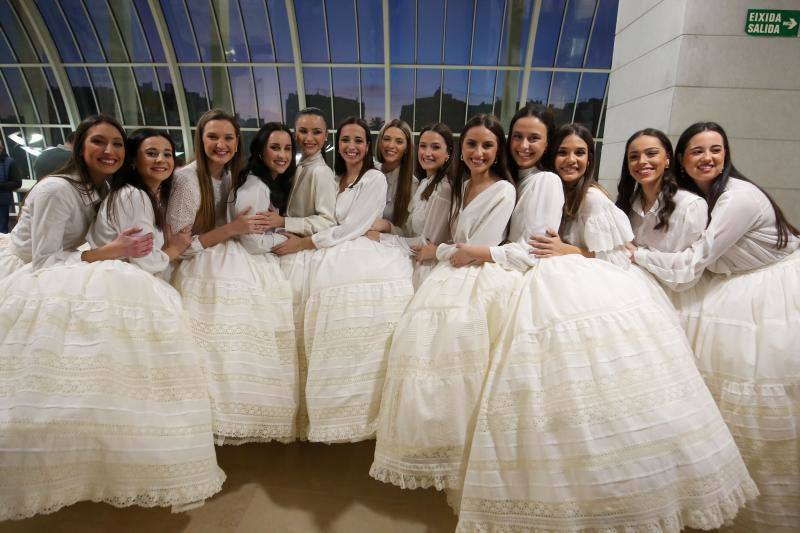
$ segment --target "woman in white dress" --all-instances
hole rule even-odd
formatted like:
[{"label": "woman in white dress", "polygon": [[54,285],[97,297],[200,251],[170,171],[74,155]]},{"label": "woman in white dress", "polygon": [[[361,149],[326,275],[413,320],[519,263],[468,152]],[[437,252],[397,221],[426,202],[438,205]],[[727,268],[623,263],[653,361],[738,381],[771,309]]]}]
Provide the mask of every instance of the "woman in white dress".
[{"label": "woman in white dress", "polygon": [[[190,335],[177,292],[152,274],[164,271],[187,243],[177,235],[162,249],[163,208],[172,171],[172,143],[165,134],[136,131],[129,142],[129,158],[123,174],[112,177],[112,187],[88,236],[93,249],[78,253],[56,243],[74,219],[81,219],[79,207],[70,212],[69,199],[79,190],[81,198],[93,198],[96,188],[123,165],[123,130],[112,118],[90,117],[77,128],[73,161],[64,177],[50,176],[34,187],[26,207],[32,211],[33,272],[26,268],[0,283],[0,369],[0,519],[16,519],[54,511],[81,500],[101,501],[117,506],[173,506],[173,510],[183,510],[218,492],[225,477],[217,465],[211,431],[211,412],[202,364]],[[125,227],[150,235],[144,243],[131,243]],[[66,186],[51,190],[49,182]]]},{"label": "woman in white dress", "polygon": [[[267,213],[268,228],[280,229],[300,237],[307,237],[336,224],[334,212],[337,193],[337,187],[332,169],[327,165],[322,152],[325,146],[327,137],[327,126],[325,117],[322,111],[314,107],[302,109],[298,114],[295,123],[295,135],[301,158],[291,182],[290,192],[285,210],[274,210]],[[299,405],[297,415],[297,437],[303,439],[307,438],[308,426],[307,409],[305,405],[305,386],[307,374],[307,360],[305,351],[304,330],[305,305],[308,298],[309,265],[315,250],[302,250],[300,239],[289,239],[277,245],[272,251],[279,256],[282,270],[291,283],[293,294],[293,307],[296,347],[299,370]]]},{"label": "woman in white dress", "polygon": [[386,205],[381,217],[377,220],[372,229],[382,232],[393,233],[398,232],[397,228],[405,227],[409,214],[409,205],[417,187],[418,182],[414,175],[414,157],[415,153],[411,129],[407,123],[400,119],[392,119],[384,124],[377,137],[377,144],[375,153],[378,164],[377,168],[385,174],[387,181],[387,194]]},{"label": "woman in white dress", "polygon": [[183,228],[191,224],[192,240],[172,278],[172,284],[182,296],[183,304],[190,318],[195,339],[206,359],[216,441],[220,444],[238,444],[246,442],[275,440],[288,441],[295,437],[294,420],[296,409],[292,388],[278,386],[282,394],[274,396],[276,380],[284,378],[274,375],[274,369],[282,366],[281,361],[294,358],[294,329],[282,319],[286,303],[291,297],[280,284],[274,284],[275,273],[271,266],[251,255],[235,237],[250,234],[262,234],[267,228],[266,215],[253,212],[253,206],[248,206],[228,217],[228,201],[233,176],[238,176],[241,142],[236,119],[222,110],[214,109],[204,114],[198,122],[195,143],[195,160],[175,173],[172,195],[168,206],[167,221],[171,228]]},{"label": "woman in white dress", "polygon": [[307,439],[319,442],[354,442],[374,437],[386,366],[386,349],[395,326],[413,292],[411,261],[401,250],[375,242],[364,235],[384,209],[386,198],[386,180],[383,174],[373,168],[370,155],[371,140],[367,124],[361,119],[349,116],[339,127],[336,135],[338,147],[335,163],[339,186],[335,209],[337,225],[308,237],[298,238],[300,247],[306,249],[316,248],[310,266],[309,293],[305,315],[305,342],[308,365],[308,373],[305,392],[310,425]]},{"label": "woman in white dress", "polygon": [[[643,282],[612,263],[574,253],[555,257],[531,255],[530,234],[516,233],[519,227],[534,233],[547,224],[558,224],[557,213],[543,216],[523,207],[515,212],[538,220],[530,226],[512,220],[512,243],[491,250],[491,257],[507,267],[525,272],[517,297],[510,302],[511,316],[493,357],[470,446],[460,507],[459,531],[572,531],[576,532],[679,531],[685,527],[712,529],[730,520],[747,499],[757,495],[732,438],[694,364],[692,353],[676,318],[654,298]],[[565,205],[573,209],[569,232],[599,252],[609,253],[616,247],[598,246],[604,239],[595,233],[603,221],[580,215],[593,183],[593,141],[586,128],[570,125],[560,128],[551,140],[550,162],[565,183]],[[553,190],[551,202],[536,201],[548,189],[537,185],[521,193],[520,202],[549,205],[557,201]],[[512,141],[512,154],[522,169],[529,164],[518,155],[536,151]],[[583,191],[584,199],[570,204],[573,187]],[[539,142],[530,128],[532,144]],[[518,126],[512,123],[512,140]],[[463,250],[476,256],[481,251]]]},{"label": "woman in white dress", "polygon": [[[396,226],[382,218],[377,221],[367,236],[374,240],[380,240],[383,244],[399,247],[417,260],[416,253],[423,245],[431,243],[437,245],[449,240],[450,232],[449,223],[451,188],[449,176],[454,149],[453,136],[448,126],[442,123],[437,123],[421,128],[417,152],[419,185],[415,190],[408,208],[409,213],[403,226]],[[438,262],[434,257],[423,261],[414,260],[413,284],[416,290]]]},{"label": "woman in white dress", "polygon": [[[772,199],[759,187],[748,180],[733,166],[727,136],[718,123],[702,122],[690,126],[679,138],[676,148],[679,184],[703,196],[708,203],[710,221],[703,234],[687,249],[674,253],[641,247],[634,254],[635,262],[678,289],[689,287],[690,298],[699,303],[695,313],[688,317],[687,331],[697,359],[697,364],[718,404],[761,494],[733,523],[740,531],[796,531],[800,522],[800,359],[796,356],[800,341],[800,240],[797,229],[788,222]],[[706,280],[693,286],[705,272],[709,272]]]},{"label": "woman in white dress", "polygon": [[418,252],[423,259],[434,254],[441,262],[421,285],[399,322],[389,350],[389,362],[379,420],[375,458],[370,471],[371,477],[406,488],[459,489],[464,448],[476,410],[493,345],[506,318],[505,312],[515,284],[515,277],[491,263],[458,268],[462,263],[456,247],[458,242],[495,246],[504,240],[509,219],[514,208],[516,193],[507,170],[504,131],[495,117],[481,114],[469,119],[462,132],[460,142],[461,159],[453,179],[450,215],[453,244],[424,245]]}]

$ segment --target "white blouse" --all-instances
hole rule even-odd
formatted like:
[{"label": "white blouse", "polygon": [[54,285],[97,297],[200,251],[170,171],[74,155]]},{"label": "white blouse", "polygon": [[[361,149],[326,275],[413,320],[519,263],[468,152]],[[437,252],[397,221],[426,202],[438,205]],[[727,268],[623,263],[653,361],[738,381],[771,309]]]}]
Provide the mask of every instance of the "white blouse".
[{"label": "white blouse", "polygon": [[[252,212],[265,212],[271,207],[270,194],[270,189],[258,176],[250,174],[243,185],[239,189],[231,191],[228,202],[228,221],[232,220],[244,209],[248,206],[252,207]],[[248,252],[252,254],[262,254],[271,252],[273,247],[285,241],[286,237],[273,229],[261,234],[247,234],[239,236],[238,239]]]},{"label": "white blouse", "polygon": [[563,240],[573,245],[595,253],[595,257],[605,260],[627,269],[630,264],[629,252],[624,247],[625,243],[632,241],[634,237],[628,217],[597,187],[590,187],[587,192],[575,219],[567,223],[563,231]]},{"label": "white blouse", "polygon": [[311,238],[316,248],[328,248],[349,240],[353,240],[364,235],[383,211],[385,204],[387,184],[384,174],[377,170],[369,169],[355,184],[348,187],[337,195],[334,212],[337,225],[315,233]]},{"label": "white blouse", "polygon": [[[426,176],[419,184],[409,204],[409,215],[404,226],[401,231],[396,231],[391,234],[381,233],[380,242],[387,245],[400,247],[409,255],[413,254],[411,246],[429,243],[439,244],[449,240],[449,216],[451,196],[451,186],[447,178],[442,179],[436,186],[427,200],[422,198],[423,193],[432,179]],[[395,226],[392,226],[392,230],[401,230]]]},{"label": "white blouse", "polygon": [[284,226],[287,231],[303,236],[308,236],[330,227],[336,223],[334,212],[337,194],[337,186],[333,171],[327,165],[320,151],[314,155],[302,160],[297,167],[287,205],[287,211]]},{"label": "white blouse", "polygon": [[128,184],[119,190],[114,196],[113,212],[114,216],[113,220],[109,218],[107,208],[109,198],[103,201],[96,218],[87,235],[87,240],[93,248],[97,248],[113,241],[123,230],[133,227],[141,228],[140,236],[151,232],[154,238],[153,243],[153,250],[147,256],[136,258],[130,258],[129,261],[146,271],[155,274],[165,271],[169,268],[169,257],[162,249],[164,245],[164,235],[155,225],[155,215],[150,198],[145,192]]},{"label": "white blouse", "polygon": [[528,242],[534,234],[546,235],[547,228],[557,230],[560,225],[565,199],[561,180],[556,174],[535,168],[520,170],[517,191],[517,202],[511,217],[508,239],[508,244],[490,247],[490,251],[493,261],[505,269],[525,271],[536,264],[538,258],[530,253],[532,249]]},{"label": "white blouse", "polygon": [[[394,169],[385,173],[387,184],[387,190],[386,205],[382,214],[382,218],[390,222],[393,220],[395,207],[394,203],[399,181],[400,165]],[[411,193],[413,197],[418,187],[418,182],[412,175],[411,182]],[[403,231],[392,224],[392,233],[399,234]],[[382,171],[380,164],[375,167]]]},{"label": "white blouse", "polygon": [[[499,244],[505,239],[509,220],[515,207],[516,197],[515,187],[509,182],[505,180],[499,180],[488,187],[480,193],[465,207],[463,205],[469,180],[464,183],[461,209],[457,217],[452,235],[454,243],[465,243],[489,246],[495,246]],[[449,260],[455,253],[457,249],[455,244],[440,244],[437,248],[437,258],[441,261]]]},{"label": "white blouse", "polygon": [[[72,263],[81,261],[81,252],[76,249],[86,242],[85,236],[97,212],[101,199],[97,192],[92,189],[88,194],[80,191],[62,177],[50,176],[43,179],[34,186],[26,198],[18,221],[10,236],[11,251],[26,263],[32,262],[35,270],[64,263]],[[65,176],[74,181],[79,181],[78,176]]]},{"label": "white blouse", "polygon": [[659,214],[663,206],[661,194],[647,213],[643,213],[641,196],[637,195],[632,204],[630,220],[634,235],[634,241],[636,245],[664,252],[675,252],[683,250],[699,239],[706,227],[708,218],[706,201],[697,195],[683,189],[678,189],[673,197],[675,207],[669,218],[669,225],[666,231],[660,229],[656,231],[655,227],[659,222]]},{"label": "white blouse", "polygon": [[[201,201],[201,194],[197,171],[197,163],[195,160],[174,173],[172,188],[167,210],[167,222],[172,230],[176,232],[189,225],[194,223]],[[231,187],[232,180],[230,172],[225,172],[220,180],[212,179],[215,214],[215,226],[218,227],[226,223],[226,203]],[[180,257],[184,259],[194,256],[203,250],[197,229],[192,228],[193,241]],[[255,214],[255,210],[251,210],[250,214]]]},{"label": "white blouse", "polygon": [[711,220],[701,238],[682,251],[673,253],[660,252],[641,247],[635,252],[635,261],[661,279],[671,283],[693,284],[702,274],[705,269],[715,273],[724,274],[738,273],[773,264],[791,254],[800,247],[800,238],[790,234],[787,246],[779,250],[776,245],[778,234],[774,211],[767,197],[754,184],[735,178],[730,178],[724,192],[720,196],[711,213]]}]

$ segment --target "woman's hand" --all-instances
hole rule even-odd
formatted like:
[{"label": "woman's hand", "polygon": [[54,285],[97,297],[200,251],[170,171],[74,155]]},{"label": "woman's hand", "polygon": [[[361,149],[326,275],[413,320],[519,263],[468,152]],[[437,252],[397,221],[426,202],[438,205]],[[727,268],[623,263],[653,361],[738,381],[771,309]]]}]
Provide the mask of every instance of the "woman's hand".
[{"label": "woman's hand", "polygon": [[148,233],[144,235],[135,235],[143,231],[138,227],[132,227],[121,232],[115,240],[101,247],[104,251],[108,253],[108,258],[116,259],[129,258],[136,258],[143,257],[151,253],[153,246],[153,233]]},{"label": "woman's hand", "polygon": [[478,262],[472,252],[473,251],[470,245],[462,243],[456,243],[456,252],[450,257],[450,263],[452,266],[457,268],[474,264]]},{"label": "woman's hand", "polygon": [[560,238],[558,234],[553,228],[547,229],[547,235],[535,235],[527,242],[534,248],[529,252],[540,258],[545,258],[563,255],[576,254],[584,255],[580,248],[563,242]]},{"label": "woman's hand", "polygon": [[314,249],[315,247],[311,238],[312,237],[300,237],[294,234],[286,232],[288,233],[283,233],[287,238],[287,240],[280,244],[272,248],[272,252],[280,256],[291,254],[307,249]]},{"label": "woman's hand", "polygon": [[252,215],[247,214],[253,209],[249,206],[244,209],[228,224],[234,236],[249,234],[262,234],[268,229],[267,214],[259,213]]},{"label": "woman's hand", "polygon": [[380,233],[379,231],[371,229],[366,232],[365,236],[370,239],[374,241],[380,241]]},{"label": "woman's hand", "polygon": [[391,232],[391,223],[385,219],[378,217],[374,222],[369,231],[376,231],[382,233],[387,233]]},{"label": "woman's hand", "polygon": [[177,232],[173,232],[169,224],[165,228],[165,243],[163,250],[173,262],[176,259],[191,245],[192,239],[192,225],[191,223]]},{"label": "woman's hand", "polygon": [[630,261],[635,264],[635,253],[638,248],[638,247],[631,242],[627,242],[623,245],[628,252]]},{"label": "woman's hand", "polygon": [[416,260],[419,263],[432,260],[436,258],[436,252],[437,246],[431,243],[427,243],[427,244],[415,246],[411,246],[411,249],[414,251]]},{"label": "woman's hand", "polygon": [[285,217],[281,216],[278,211],[271,206],[268,211],[264,214],[267,226],[266,229],[277,228],[281,228],[285,227]]}]

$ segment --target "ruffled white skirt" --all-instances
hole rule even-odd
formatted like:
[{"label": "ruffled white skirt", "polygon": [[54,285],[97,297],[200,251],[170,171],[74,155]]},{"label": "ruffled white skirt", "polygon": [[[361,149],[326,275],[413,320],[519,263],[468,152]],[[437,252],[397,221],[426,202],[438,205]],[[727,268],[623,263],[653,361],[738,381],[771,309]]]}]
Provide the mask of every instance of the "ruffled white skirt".
[{"label": "ruffled white skirt", "polygon": [[0,506],[0,520],[25,518],[40,513],[48,513],[85,499],[120,506],[184,506],[207,498],[219,491],[226,475],[217,467],[211,427],[211,413],[202,361],[192,340],[178,294],[166,283],[132,265],[118,260],[55,267],[34,272],[27,268],[0,282]]},{"label": "ruffled white skirt", "polygon": [[180,293],[192,327],[193,334],[209,369],[209,384],[214,422],[214,434],[218,444],[240,444],[245,442],[290,441],[295,438],[295,418],[297,407],[297,364],[292,313],[291,288],[280,268],[277,258],[268,254],[251,256],[238,241],[230,240],[207,249],[180,264],[173,276],[172,283]]},{"label": "ruffled white skirt", "polygon": [[315,251],[310,265],[309,296],[305,310],[305,342],[308,371],[306,386],[306,399],[309,421],[308,440],[323,442],[343,442],[365,440],[374,436],[384,379],[389,341],[397,323],[413,293],[411,260],[399,250],[362,237],[332,247]]},{"label": "ruffled white skirt", "polygon": [[1,280],[20,269],[25,265],[25,262],[12,252],[11,247],[11,241],[8,234],[0,234],[0,280]]},{"label": "ruffled white skirt", "polygon": [[777,263],[757,270],[730,276],[709,274],[689,291],[677,294],[685,303],[681,308],[689,338],[697,358],[697,364],[723,415],[752,476],[762,495],[737,517],[733,526],[740,531],[800,531],[800,250]]},{"label": "ruffled white skirt", "polygon": [[504,332],[490,368],[471,443],[460,507],[459,531],[678,532],[685,527],[712,529],[730,521],[746,501],[757,494],[734,442],[694,363],[694,358],[678,321],[653,299],[647,286],[621,269],[606,262],[565,255],[545,260],[525,274],[508,328]]},{"label": "ruffled white skirt", "polygon": [[492,349],[508,316],[509,303],[521,277],[520,273],[506,271],[494,263],[457,268],[444,261],[429,275],[413,298],[396,329],[391,346],[378,427],[375,458],[369,474],[376,479],[410,489],[432,487],[442,489],[460,489],[465,444],[471,433]]}]

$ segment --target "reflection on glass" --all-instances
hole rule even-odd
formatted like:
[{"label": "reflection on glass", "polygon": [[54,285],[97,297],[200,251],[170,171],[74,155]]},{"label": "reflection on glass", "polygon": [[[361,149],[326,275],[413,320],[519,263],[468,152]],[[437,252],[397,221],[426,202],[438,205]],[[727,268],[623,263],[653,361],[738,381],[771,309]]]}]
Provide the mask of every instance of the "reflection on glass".
[{"label": "reflection on glass", "polygon": [[[7,0],[0,0],[0,28],[11,46],[15,49],[16,56],[18,57],[20,62],[27,62],[38,63],[40,61],[27,34],[23,29],[19,22],[13,9]],[[11,59],[7,62],[14,63],[15,59]]]},{"label": "reflection on glass", "polygon": [[67,123],[69,122],[61,91],[53,74],[52,69],[48,67],[49,68],[43,68],[48,84],[51,93],[56,106],[60,123]]},{"label": "reflection on glass", "polygon": [[383,19],[382,4],[373,0],[357,0],[358,21],[360,48],[360,61],[363,63],[382,63],[384,59],[383,34]]},{"label": "reflection on glass", "polygon": [[[85,61],[90,62],[104,62],[105,59],[95,35],[94,30],[80,2],[72,2],[68,4],[61,4],[74,36],[78,43],[81,52]],[[64,31],[64,28],[56,28],[56,31]]]},{"label": "reflection on glass", "polygon": [[182,85],[185,92],[185,96],[189,115],[190,124],[194,126],[197,122],[205,110],[209,109],[210,105],[207,96],[207,91],[203,75],[202,69],[198,67],[180,67]]},{"label": "reflection on glass", "polygon": [[413,129],[417,131],[423,126],[430,123],[439,121],[441,98],[441,91],[442,71],[433,69],[417,69],[414,117]]},{"label": "reflection on glass", "polygon": [[83,117],[93,114],[97,112],[97,108],[89,79],[84,68],[78,67],[67,67],[65,69],[72,88],[80,116]]},{"label": "reflection on glass", "polygon": [[116,91],[117,96],[122,112],[122,120],[123,124],[133,124],[140,125],[144,123],[141,114],[139,106],[138,93],[131,69],[128,67],[113,67],[110,69]]},{"label": "reflection on glass", "polygon": [[102,46],[106,56],[110,62],[125,62],[129,60],[123,43],[114,21],[108,5],[104,0],[86,0],[86,10],[90,17],[96,31],[98,39]]},{"label": "reflection on glass", "polygon": [[390,54],[392,63],[399,64],[410,64],[414,63],[415,30],[416,12],[416,0],[389,0],[389,22]]},{"label": "reflection on glass", "polygon": [[20,70],[16,68],[3,68],[2,73],[11,94],[20,122],[25,123],[37,123],[39,122],[35,107],[25,86]]},{"label": "reflection on glass", "polygon": [[111,77],[107,68],[97,67],[87,68],[94,91],[95,97],[98,108],[98,112],[110,114],[119,120],[123,120],[116,104],[115,93],[115,89]]},{"label": "reflection on glass", "polygon": [[479,113],[492,113],[494,104],[494,90],[496,78],[496,71],[484,70],[480,71],[472,71],[470,78],[468,102],[467,116],[471,117]]},{"label": "reflection on glass", "polygon": [[493,112],[500,120],[504,127],[507,126],[519,106],[518,103],[518,96],[520,92],[522,73],[518,71],[498,71],[495,89],[495,103]]},{"label": "reflection on glass", "polygon": [[285,67],[283,68],[278,68],[279,83],[280,87],[281,102],[283,102],[283,114],[286,124],[293,127],[297,113],[299,112],[299,106],[297,84],[294,69]]},{"label": "reflection on glass", "polygon": [[266,5],[263,1],[255,0],[240,0],[241,9],[246,33],[247,42],[249,46],[252,61],[267,62],[275,61],[275,56],[271,40],[271,25],[268,17]]},{"label": "reflection on glass", "polygon": [[390,74],[390,104],[391,118],[399,117],[413,127],[414,107],[414,69],[408,69],[392,68]]},{"label": "reflection on glass", "polygon": [[582,65],[596,5],[596,0],[572,0],[569,4],[564,21],[564,26],[558,51],[557,66],[562,67],[578,67]]},{"label": "reflection on glass", "polygon": [[417,53],[417,63],[426,64],[441,64],[443,59],[442,56],[443,51],[442,46],[444,22],[444,0],[426,0],[418,6],[419,11],[417,32],[418,36]]},{"label": "reflection on glass", "polygon": [[470,61],[470,54],[472,31],[474,12],[474,2],[470,1],[460,5],[455,2],[449,1],[447,4],[447,10],[445,36],[445,64],[469,65]]},{"label": "reflection on glass", "polygon": [[532,0],[511,0],[508,2],[504,33],[501,45],[500,56],[500,64],[518,66],[523,64],[527,50],[533,4]]},{"label": "reflection on glass", "polygon": [[[149,6],[147,0],[134,0],[138,17],[141,27],[142,34],[146,36],[149,46],[149,50],[152,55],[152,60],[165,63],[166,59],[161,41]],[[134,59],[138,61],[139,56],[134,53]],[[125,30],[123,30],[123,35],[125,34]]]},{"label": "reflection on glass", "polygon": [[193,34],[186,9],[183,0],[161,0],[161,5],[167,26],[170,30],[169,32],[178,62],[198,62],[200,59],[194,40]]},{"label": "reflection on glass", "polygon": [[263,122],[281,121],[282,117],[281,94],[276,69],[272,67],[253,67],[253,73],[255,81],[256,99],[260,116]]},{"label": "reflection on glass", "polygon": [[251,70],[249,67],[230,67],[228,70],[232,90],[235,115],[239,121],[240,127],[259,127],[258,114]]},{"label": "reflection on glass", "polygon": [[[7,90],[3,79],[0,79],[0,122],[7,123],[18,123],[19,121],[12,103],[11,97]],[[0,77],[1,75],[4,79],[3,72],[0,72]]]},{"label": "reflection on glass", "polygon": [[496,65],[498,61],[499,42],[503,32],[503,20],[504,14],[503,10],[498,8],[494,0],[476,0],[476,17],[472,48],[472,65]]},{"label": "reflection on glass", "polygon": [[610,68],[612,59],[615,30],[618,8],[618,0],[600,0],[600,2],[594,24],[590,43],[585,65],[586,68]]},{"label": "reflection on glass", "polygon": [[330,77],[328,68],[303,68],[303,75],[305,84],[306,100],[307,106],[321,109],[329,126],[333,124],[332,115],[330,85]]},{"label": "reflection on glass", "polygon": [[[5,38],[0,38],[0,62],[7,63],[13,63],[17,61],[17,60],[7,42]],[[4,37],[1,32],[0,33],[0,37]]]},{"label": "reflection on glass", "polygon": [[350,116],[363,117],[363,109],[359,102],[359,69],[351,68],[333,68],[331,74],[332,74],[333,94],[333,119],[334,123],[338,124],[345,118]]},{"label": "reflection on glass", "polygon": [[330,42],[331,62],[352,63],[358,62],[356,18],[353,1],[346,2],[326,2],[328,33]]},{"label": "reflection on glass", "polygon": [[302,58],[303,62],[328,62],[329,58],[324,8],[322,0],[295,0],[295,11]]},{"label": "reflection on glass", "polygon": [[563,17],[566,0],[542,0],[542,4],[536,34],[533,55],[532,66],[553,66],[555,62],[555,55]]},{"label": "reflection on glass", "polygon": [[382,126],[385,120],[384,113],[384,97],[385,93],[384,84],[384,72],[382,68],[363,68],[361,71],[361,94],[363,105],[363,116],[370,126],[371,130],[379,130]]},{"label": "reflection on glass", "polygon": [[571,122],[573,111],[575,104],[576,93],[580,74],[575,72],[555,72],[553,78],[549,102],[556,124],[559,125]]},{"label": "reflection on glass", "polygon": [[453,132],[458,132],[464,127],[467,110],[467,90],[469,83],[469,71],[465,70],[445,70],[442,95],[441,116],[441,121],[449,126]]},{"label": "reflection on glass", "polygon": [[552,75],[552,72],[540,71],[533,71],[530,76],[527,99],[527,102],[545,105],[547,104],[549,95]]},{"label": "reflection on glass", "polygon": [[204,67],[204,72],[209,99],[211,107],[224,109],[230,112],[233,110],[231,88],[227,70],[223,67]]},{"label": "reflection on glass", "polygon": [[73,40],[71,34],[68,29],[66,21],[56,0],[37,0],[37,5],[42,16],[59,52],[62,61],[67,62],[78,62],[82,60],[76,44]]},{"label": "reflection on glass", "polygon": [[578,100],[576,107],[574,121],[585,125],[595,136],[598,129],[600,116],[608,79],[608,75],[603,73],[584,73],[581,81]]},{"label": "reflection on glass", "polygon": [[218,29],[215,15],[213,10],[209,4],[209,0],[193,0],[191,3],[191,9],[188,10],[193,26],[195,39],[203,62],[222,62],[226,60]]},{"label": "reflection on glass", "polygon": [[41,68],[26,68],[22,69],[23,74],[27,81],[34,102],[39,114],[39,119],[41,123],[59,123],[59,119],[50,94],[49,87]]},{"label": "reflection on glass", "polygon": [[[176,100],[175,87],[168,68],[164,67],[157,67],[156,70],[163,100],[167,121],[167,125],[175,126],[180,125],[180,116],[177,109],[177,104]],[[188,103],[188,92],[187,94],[187,105]],[[191,118],[191,111],[189,115]]]},{"label": "reflection on glass", "polygon": [[154,68],[150,67],[134,67],[134,73],[144,116],[144,124],[155,126],[166,126],[158,82]]},{"label": "reflection on glass", "polygon": [[267,0],[268,11],[273,37],[273,43],[275,47],[277,60],[283,62],[289,62],[293,61],[293,52],[291,43],[290,28],[284,0]]},{"label": "reflection on glass", "polygon": [[[228,62],[245,62],[250,61],[250,57],[247,42],[247,35],[244,30],[242,18],[237,1],[214,3],[214,8],[218,22],[223,45],[223,52],[225,57]],[[263,27],[260,31],[264,31]]]}]

